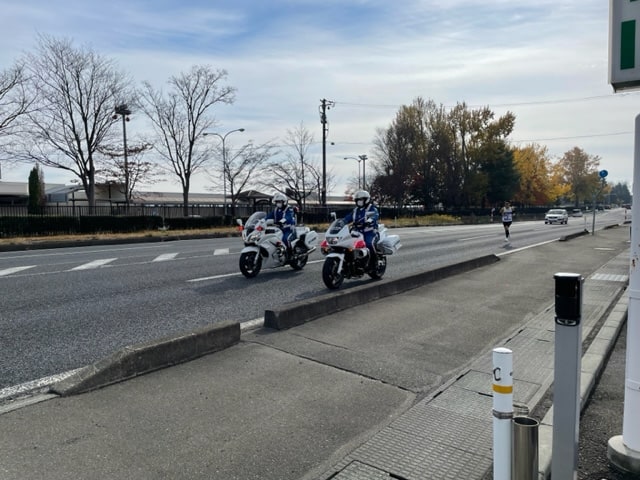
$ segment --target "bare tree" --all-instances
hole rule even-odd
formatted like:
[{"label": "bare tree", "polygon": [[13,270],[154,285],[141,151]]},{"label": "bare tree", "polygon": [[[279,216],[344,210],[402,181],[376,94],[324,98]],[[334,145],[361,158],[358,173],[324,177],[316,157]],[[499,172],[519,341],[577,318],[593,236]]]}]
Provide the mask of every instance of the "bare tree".
[{"label": "bare tree", "polygon": [[108,145],[101,147],[100,151],[106,158],[104,163],[104,167],[97,172],[98,177],[105,182],[114,181],[119,185],[119,192],[123,194],[127,205],[134,195],[138,187],[142,184],[152,184],[162,179],[162,174],[155,163],[144,160],[145,153],[154,147],[149,143],[139,143],[132,146],[127,146],[127,161],[124,160],[124,152],[122,148],[116,145]]},{"label": "bare tree", "polygon": [[45,166],[67,170],[79,178],[83,185],[90,207],[95,206],[95,177],[96,173],[95,156],[98,149],[112,134],[112,114],[115,105],[127,97],[128,77],[116,69],[114,62],[100,55],[88,47],[75,47],[70,40],[40,36],[36,52],[27,54],[24,63],[27,79],[28,95],[34,100],[21,131],[22,144],[14,150],[17,157],[25,161],[35,161]]},{"label": "bare tree", "polygon": [[288,130],[284,142],[285,146],[290,147],[285,151],[284,160],[279,159],[270,163],[268,167],[269,176],[260,183],[268,188],[283,193],[291,198],[304,210],[306,199],[314,192],[316,183],[312,172],[320,167],[308,158],[308,151],[315,139],[302,122],[300,125],[292,130]]},{"label": "bare tree", "polygon": [[139,95],[141,108],[152,122],[157,139],[154,143],[161,158],[166,165],[166,169],[178,177],[182,187],[184,216],[188,216],[188,199],[192,176],[204,168],[210,157],[207,146],[202,139],[206,130],[213,127],[216,123],[211,111],[214,106],[219,103],[233,104],[235,97],[235,89],[221,84],[227,77],[226,70],[214,70],[208,66],[193,66],[190,71],[170,78],[169,82],[170,90],[167,94],[152,87],[149,82],[145,82]]},{"label": "bare tree", "polygon": [[231,202],[231,216],[235,217],[235,205],[240,194],[248,188],[257,186],[260,183],[256,179],[255,173],[268,162],[273,155],[275,147],[271,142],[257,146],[252,143],[246,144],[238,149],[232,149],[228,150],[226,161],[223,165],[223,178],[229,190],[229,195]]},{"label": "bare tree", "polygon": [[15,133],[18,124],[18,120],[27,113],[33,100],[28,97],[25,91],[25,75],[23,65],[17,63],[17,65],[0,73],[0,149],[4,145],[10,143],[11,136]]}]

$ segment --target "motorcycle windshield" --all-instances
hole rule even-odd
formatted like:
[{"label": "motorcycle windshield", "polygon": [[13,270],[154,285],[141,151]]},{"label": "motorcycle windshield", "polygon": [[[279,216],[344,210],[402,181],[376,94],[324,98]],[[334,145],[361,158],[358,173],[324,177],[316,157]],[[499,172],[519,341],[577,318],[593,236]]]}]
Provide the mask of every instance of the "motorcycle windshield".
[{"label": "motorcycle windshield", "polygon": [[343,220],[344,219],[335,219],[330,225],[327,231],[327,233],[332,235],[336,235],[344,228],[345,224]]},{"label": "motorcycle windshield", "polygon": [[254,213],[248,218],[244,227],[244,230],[247,234],[253,231],[260,220],[264,219],[267,216],[266,212],[259,211]]}]

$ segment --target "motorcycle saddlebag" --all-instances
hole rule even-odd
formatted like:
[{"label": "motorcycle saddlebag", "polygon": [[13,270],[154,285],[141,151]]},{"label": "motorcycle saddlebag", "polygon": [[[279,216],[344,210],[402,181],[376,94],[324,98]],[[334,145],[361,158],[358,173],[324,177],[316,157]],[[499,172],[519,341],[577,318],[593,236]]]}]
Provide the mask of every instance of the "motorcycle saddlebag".
[{"label": "motorcycle saddlebag", "polygon": [[315,231],[307,229],[307,232],[298,232],[298,236],[304,241],[304,243],[308,249],[313,249],[317,246],[318,240],[318,235]]},{"label": "motorcycle saddlebag", "polygon": [[398,235],[388,235],[382,240],[377,244],[378,248],[386,255],[391,255],[394,253],[396,253],[401,246],[400,239]]},{"label": "motorcycle saddlebag", "polygon": [[310,230],[309,227],[296,227],[296,236],[303,241],[306,247],[310,250],[315,248],[318,244],[318,234],[314,230]]}]

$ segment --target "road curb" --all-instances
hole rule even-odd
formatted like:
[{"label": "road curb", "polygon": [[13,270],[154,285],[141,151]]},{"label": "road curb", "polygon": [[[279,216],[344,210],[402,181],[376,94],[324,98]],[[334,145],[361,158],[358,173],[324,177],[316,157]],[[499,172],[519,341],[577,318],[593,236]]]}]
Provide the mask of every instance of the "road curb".
[{"label": "road curb", "polygon": [[590,233],[588,230],[585,229],[582,231],[566,235],[560,237],[559,241],[563,242],[586,235]]},{"label": "road curb", "polygon": [[181,335],[170,337],[147,343],[125,347],[111,355],[91,365],[82,368],[69,377],[51,386],[51,392],[64,396],[82,393],[93,390],[163,368],[192,360],[205,355],[219,351],[238,343],[240,339],[240,324],[236,322],[222,322]]},{"label": "road curb", "polygon": [[497,256],[492,254],[485,256],[396,279],[384,280],[338,292],[332,292],[322,296],[286,305],[280,310],[265,310],[264,327],[279,330],[295,327],[316,319],[357,305],[400,293],[455,275],[495,263],[501,259]]}]

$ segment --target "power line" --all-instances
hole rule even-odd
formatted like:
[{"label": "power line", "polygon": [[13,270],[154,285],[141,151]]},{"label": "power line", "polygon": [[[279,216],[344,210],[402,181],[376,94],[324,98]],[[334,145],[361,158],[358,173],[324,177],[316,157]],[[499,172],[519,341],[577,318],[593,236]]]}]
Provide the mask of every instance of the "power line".
[{"label": "power line", "polygon": [[[592,96],[573,98],[547,100],[531,101],[526,102],[524,101],[509,103],[474,105],[467,105],[471,108],[479,108],[488,105],[492,107],[507,107],[526,106],[545,105],[569,103],[598,100],[624,97],[622,96],[636,95],[637,92],[627,92],[629,93],[617,94],[612,94]],[[335,101],[335,105],[342,105],[369,108],[392,108],[397,109],[401,105],[393,104],[373,104]],[[454,106],[445,106],[445,108],[454,108]]]},{"label": "power line", "polygon": [[624,132],[616,132],[597,134],[580,135],[563,137],[556,137],[536,139],[526,140],[511,140],[512,143],[542,142],[543,141],[567,140],[583,138],[603,137],[612,136],[616,136],[633,134],[633,131],[626,131]]}]

